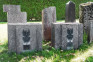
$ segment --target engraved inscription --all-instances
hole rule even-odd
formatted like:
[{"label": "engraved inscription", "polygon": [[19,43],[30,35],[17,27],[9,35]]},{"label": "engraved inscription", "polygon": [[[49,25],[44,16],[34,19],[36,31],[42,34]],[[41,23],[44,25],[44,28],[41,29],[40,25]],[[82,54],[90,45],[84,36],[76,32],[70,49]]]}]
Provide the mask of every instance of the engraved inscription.
[{"label": "engraved inscription", "polygon": [[23,49],[26,50],[30,50],[30,30],[29,29],[27,30],[23,30],[22,35],[23,33],[23,38],[22,38],[24,42],[23,45]]},{"label": "engraved inscription", "polygon": [[67,50],[73,49],[73,30],[74,29],[71,28],[67,29]]},{"label": "engraved inscription", "polygon": [[30,38],[29,35],[30,37],[30,30],[23,30],[22,35],[23,33],[23,41],[25,42],[29,42]]}]

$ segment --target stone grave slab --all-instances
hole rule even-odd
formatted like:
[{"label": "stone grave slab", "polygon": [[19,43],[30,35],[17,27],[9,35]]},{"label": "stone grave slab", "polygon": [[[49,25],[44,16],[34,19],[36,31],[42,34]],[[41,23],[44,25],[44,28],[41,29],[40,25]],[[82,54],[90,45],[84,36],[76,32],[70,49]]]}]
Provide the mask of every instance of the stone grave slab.
[{"label": "stone grave slab", "polygon": [[[8,26],[8,33],[11,33],[9,34],[8,35],[8,40],[9,38],[8,43],[9,41],[8,45],[10,46],[9,49],[10,53],[12,49],[13,51],[14,52],[19,53],[28,51],[41,50],[42,50],[42,24],[38,23],[9,23]],[[13,49],[14,48],[16,49]]]},{"label": "stone grave slab", "polygon": [[43,40],[48,41],[52,40],[51,39],[51,23],[56,22],[56,7],[48,7],[50,8],[46,8],[42,10],[42,22],[43,34]]},{"label": "stone grave slab", "polygon": [[70,0],[67,4],[66,2],[66,15],[65,22],[76,22],[75,19],[75,3],[71,1]]},{"label": "stone grave slab", "polygon": [[82,46],[83,40],[83,31],[82,27],[83,29],[83,24],[77,23],[53,23],[52,26],[52,31],[51,29],[52,34],[51,39],[53,40],[51,40],[53,45],[52,46],[57,49],[60,48],[63,50],[77,49],[81,44]]}]

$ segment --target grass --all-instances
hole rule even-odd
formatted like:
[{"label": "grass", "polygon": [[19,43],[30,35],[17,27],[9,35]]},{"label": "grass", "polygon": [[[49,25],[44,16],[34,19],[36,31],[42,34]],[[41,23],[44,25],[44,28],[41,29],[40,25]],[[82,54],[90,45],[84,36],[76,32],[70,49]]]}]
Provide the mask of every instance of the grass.
[{"label": "grass", "polygon": [[[42,19],[41,15],[42,16],[41,14],[43,9],[51,6],[55,6],[56,8],[56,15],[58,20],[63,19],[65,19],[65,8],[66,4],[69,0],[38,0],[40,1],[36,0],[0,0],[0,21],[4,22],[5,21],[7,20],[7,13],[5,12],[3,12],[3,6],[4,4],[9,5],[7,4],[16,5],[21,5],[21,8],[22,12],[27,12],[27,16],[28,16],[27,18],[28,20],[33,19],[39,20],[37,19],[41,20]],[[76,4],[76,9],[75,7],[76,11],[76,18],[80,17],[79,16],[79,6],[81,3],[85,3],[90,1],[93,2],[93,0],[70,0],[72,1]]]},{"label": "grass", "polygon": [[86,39],[87,37],[85,33],[84,36],[84,42],[82,43],[85,43],[81,46],[80,47],[79,49],[75,50],[64,51],[59,49],[57,50],[56,50],[52,47],[50,46],[51,42],[44,42],[43,40],[42,44],[43,42],[43,50],[41,51],[36,51],[23,53],[19,54],[13,53],[8,53],[8,48],[7,33],[7,27],[6,23],[2,24],[1,22],[0,27],[0,62],[85,62],[83,61],[89,62],[93,61],[93,43],[89,44],[87,43]]}]

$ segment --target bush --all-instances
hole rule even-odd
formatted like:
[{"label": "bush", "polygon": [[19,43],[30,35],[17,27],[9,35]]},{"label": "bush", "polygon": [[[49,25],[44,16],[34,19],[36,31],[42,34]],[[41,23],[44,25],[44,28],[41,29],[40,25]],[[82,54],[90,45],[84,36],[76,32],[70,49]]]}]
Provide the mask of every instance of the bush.
[{"label": "bush", "polygon": [[[57,20],[60,20],[65,19],[65,7],[66,3],[70,0],[0,0],[0,12],[1,10],[0,15],[0,21],[6,21],[7,20],[6,15],[6,13],[3,13],[3,4],[10,4],[17,5],[21,5],[21,7],[22,11],[27,12],[28,16],[27,14],[28,18],[27,16],[28,22],[29,20],[35,18],[33,19],[41,21],[42,17],[41,18],[42,12],[43,9],[48,7],[51,6],[56,6]],[[76,6],[76,18],[80,17],[79,16],[79,4],[84,3],[90,1],[88,0],[73,0],[71,1],[75,2]],[[91,1],[93,0],[89,0]]]}]

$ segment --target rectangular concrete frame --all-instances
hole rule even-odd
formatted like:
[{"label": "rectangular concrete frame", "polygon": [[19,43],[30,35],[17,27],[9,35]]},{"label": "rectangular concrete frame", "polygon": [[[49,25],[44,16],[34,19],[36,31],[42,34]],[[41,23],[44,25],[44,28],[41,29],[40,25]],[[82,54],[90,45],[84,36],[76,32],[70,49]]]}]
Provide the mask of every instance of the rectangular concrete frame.
[{"label": "rectangular concrete frame", "polygon": [[[25,52],[22,47],[22,43],[23,45],[21,37],[22,36],[20,32],[21,32],[21,30],[26,28],[30,28],[31,34],[30,38],[32,36],[33,36],[32,39],[33,37],[32,41],[36,41],[35,42],[31,42],[30,46],[31,44],[31,48],[30,51],[35,50],[42,50],[42,28],[41,23],[8,23],[8,42],[9,48],[9,52],[14,52],[18,53]],[[35,31],[34,32],[34,30],[35,30]],[[37,35],[34,35],[35,34]],[[32,40],[30,40],[30,41],[31,41]],[[33,44],[32,45],[32,43],[33,43]],[[20,45],[20,46],[19,47],[19,45]]]},{"label": "rectangular concrete frame", "polygon": [[63,50],[67,50],[67,46],[66,48],[67,42],[67,36],[66,38],[67,34],[67,30],[68,28],[72,28],[73,30],[73,48],[76,49],[78,48],[78,24],[76,23],[66,23],[62,24],[62,28],[61,26],[62,30],[62,45],[61,49]]},{"label": "rectangular concrete frame", "polygon": [[[83,44],[83,24],[79,23],[52,23],[52,30],[51,31],[52,35],[51,33],[52,37],[51,35],[52,46],[56,49],[57,49],[61,47],[61,49],[66,50],[66,41],[65,43],[66,37],[66,33],[67,35],[66,30],[67,28],[72,27],[74,30],[73,34],[74,36],[74,49],[75,49],[79,48],[77,47]],[[75,27],[74,28],[74,26],[75,26]],[[60,39],[60,37],[61,37],[61,38]],[[62,42],[62,40],[63,40],[63,41]]]}]

